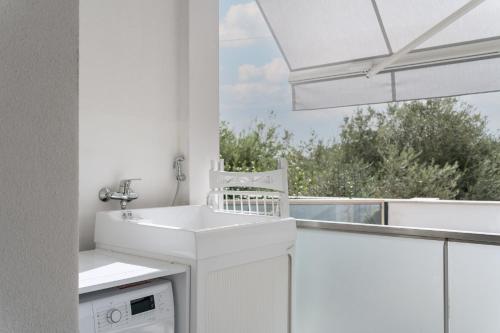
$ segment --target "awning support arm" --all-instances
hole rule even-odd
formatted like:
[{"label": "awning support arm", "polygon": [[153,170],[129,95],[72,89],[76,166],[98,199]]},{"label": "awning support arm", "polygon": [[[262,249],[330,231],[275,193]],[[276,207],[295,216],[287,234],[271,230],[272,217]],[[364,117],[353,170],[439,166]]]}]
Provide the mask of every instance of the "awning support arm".
[{"label": "awning support arm", "polygon": [[381,62],[372,67],[365,75],[370,78],[382,71],[410,52],[429,39],[469,12],[485,1],[486,0],[472,0],[438,23],[395,53]]}]

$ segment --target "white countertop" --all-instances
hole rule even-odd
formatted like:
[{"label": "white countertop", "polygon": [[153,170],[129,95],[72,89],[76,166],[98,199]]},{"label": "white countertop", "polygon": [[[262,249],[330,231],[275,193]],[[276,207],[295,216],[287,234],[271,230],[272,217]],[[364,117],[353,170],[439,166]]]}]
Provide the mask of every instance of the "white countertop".
[{"label": "white countertop", "polygon": [[99,250],[84,251],[79,253],[79,294],[82,294],[114,287],[122,285],[176,274],[186,272],[187,267],[183,265],[170,263],[162,261],[129,255],[109,251]]}]

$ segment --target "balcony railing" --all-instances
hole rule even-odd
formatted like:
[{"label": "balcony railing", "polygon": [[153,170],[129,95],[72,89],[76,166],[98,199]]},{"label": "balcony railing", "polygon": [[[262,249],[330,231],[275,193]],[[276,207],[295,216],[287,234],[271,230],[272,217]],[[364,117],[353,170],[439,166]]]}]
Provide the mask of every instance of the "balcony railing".
[{"label": "balcony railing", "polygon": [[500,201],[466,201],[417,198],[419,199],[381,199],[317,198],[290,198],[290,205],[291,215],[298,219],[337,222],[341,222],[426,228],[488,233],[500,233]]},{"label": "balcony railing", "polygon": [[[291,200],[292,215],[297,212],[294,207],[299,206],[299,212],[311,216],[350,217],[352,223],[298,219],[298,237],[295,255],[294,310],[295,333],[316,333],[331,332],[354,333],[362,332],[407,333],[419,332],[460,333],[472,332],[491,333],[500,331],[500,320],[497,313],[500,308],[500,231],[500,202],[475,202],[424,200],[315,199]],[[369,209],[359,210],[363,205],[378,207],[379,221],[386,221],[389,225],[366,224],[362,213]],[[337,206],[329,210],[329,215],[325,214],[325,206]]]}]

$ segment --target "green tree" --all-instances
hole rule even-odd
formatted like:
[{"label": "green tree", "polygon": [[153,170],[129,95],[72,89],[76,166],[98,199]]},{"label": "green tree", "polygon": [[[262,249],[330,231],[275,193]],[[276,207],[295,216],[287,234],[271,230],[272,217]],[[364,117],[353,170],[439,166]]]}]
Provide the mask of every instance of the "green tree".
[{"label": "green tree", "polygon": [[220,129],[220,154],[225,163],[225,170],[230,171],[255,172],[275,169],[278,158],[283,157],[288,160],[289,168],[289,193],[294,196],[305,195],[311,195],[312,191],[312,183],[308,173],[312,168],[307,168],[303,165],[302,150],[295,148],[291,145],[292,134],[274,123],[273,115],[271,114],[270,119],[266,122],[256,120],[252,127],[237,134],[232,130],[227,122],[221,122]]},{"label": "green tree", "polygon": [[[493,137],[487,130],[487,119],[467,104],[459,103],[454,99],[429,100],[424,102],[417,101],[408,103],[389,105],[387,112],[376,111],[370,108],[366,110],[358,110],[353,117],[346,119],[341,134],[342,144],[348,156],[359,156],[362,160],[374,164],[375,172],[380,173],[383,169],[384,157],[388,151],[396,149],[398,153],[411,149],[418,154],[417,160],[422,165],[432,166],[437,170],[441,168],[449,169],[451,165],[456,165],[456,172],[458,176],[456,183],[458,191],[452,198],[461,199],[479,199],[483,197],[475,190],[474,195],[471,191],[475,184],[485,177],[487,173],[491,174],[496,160],[492,157],[498,153],[498,138]],[[491,160],[490,166],[482,165],[484,160]],[[500,192],[496,192],[496,197],[500,199]],[[400,193],[400,197],[406,197],[404,193]],[[487,166],[490,170],[486,171]]]},{"label": "green tree", "polygon": [[457,183],[460,177],[457,164],[450,165],[447,163],[442,167],[432,162],[428,163],[419,161],[420,153],[415,152],[413,148],[404,149],[398,152],[394,145],[391,149],[384,157],[379,169],[377,170],[378,176],[378,180],[374,196],[382,198],[401,198],[424,197],[432,197],[446,199],[453,199],[458,193],[458,188]]},{"label": "green tree", "polygon": [[300,172],[304,174],[305,183],[308,187],[304,190],[297,190],[295,184],[290,184],[290,188],[294,189],[294,195],[312,196],[345,197],[370,197],[374,192],[374,181],[371,171],[371,166],[359,159],[353,158],[346,160],[342,146],[333,142],[326,143],[313,137],[305,144],[303,143],[299,148],[294,150],[291,158],[296,169],[290,172],[292,174]]},{"label": "green tree", "polygon": [[222,122],[220,126],[220,152],[221,156],[225,161],[225,170],[230,171],[257,172],[276,168],[277,158],[282,157],[286,157],[290,146],[291,134],[286,131],[280,131],[279,126],[273,124],[269,126],[262,122],[255,121],[254,127],[247,131],[244,131],[236,135],[227,122]]},{"label": "green tree", "polygon": [[500,139],[487,131],[487,120],[469,105],[459,103],[454,99],[441,99],[389,105],[386,111],[378,111],[372,108],[360,109],[351,117],[345,119],[340,131],[340,142],[319,140],[313,132],[309,141],[293,146],[291,132],[274,124],[273,120],[262,122],[257,121],[248,130],[236,134],[225,121],[221,125],[221,157],[225,159],[227,171],[260,171],[274,169],[277,157],[286,157],[289,162],[289,187],[291,195],[308,196],[375,197],[395,198],[434,197],[445,199],[500,200]]},{"label": "green tree", "polygon": [[478,163],[472,171],[474,175],[475,182],[469,186],[469,191],[467,194],[466,199],[477,200],[500,200],[500,149],[497,148],[494,154],[487,156],[485,156],[483,160]]}]

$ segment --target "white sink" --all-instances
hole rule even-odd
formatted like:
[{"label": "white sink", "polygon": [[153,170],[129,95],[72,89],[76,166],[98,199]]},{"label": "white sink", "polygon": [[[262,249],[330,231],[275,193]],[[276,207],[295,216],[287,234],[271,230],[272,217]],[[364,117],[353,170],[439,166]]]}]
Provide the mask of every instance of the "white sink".
[{"label": "white sink", "polygon": [[296,236],[296,227],[294,218],[285,218],[236,214],[215,212],[205,206],[180,206],[159,208],[128,210],[129,214],[124,215],[123,211],[110,211],[97,213],[96,220],[95,240],[97,247],[126,252],[133,252],[152,255],[166,255],[181,258],[198,260],[275,244],[294,243]]}]

